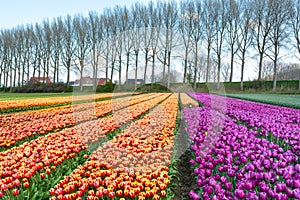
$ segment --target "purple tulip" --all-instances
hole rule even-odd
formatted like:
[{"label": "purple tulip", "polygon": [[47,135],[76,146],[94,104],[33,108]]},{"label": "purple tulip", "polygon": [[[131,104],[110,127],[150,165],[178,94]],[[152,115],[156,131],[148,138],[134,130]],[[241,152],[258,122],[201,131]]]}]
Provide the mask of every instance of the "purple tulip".
[{"label": "purple tulip", "polygon": [[190,191],[189,196],[191,199],[196,200],[200,200],[200,196],[194,191],[192,191],[194,190]]},{"label": "purple tulip", "polygon": [[300,188],[300,179],[294,179],[293,182],[294,187],[296,188]]},{"label": "purple tulip", "polygon": [[235,171],[232,169],[228,169],[228,172],[227,173],[229,177],[234,177],[235,175]]},{"label": "purple tulip", "polygon": [[275,188],[275,190],[278,194],[280,192],[284,192],[286,188],[285,184],[282,182],[277,182]]},{"label": "purple tulip", "polygon": [[203,184],[202,180],[200,179],[198,179],[197,182],[197,186],[201,187]]},{"label": "purple tulip", "polygon": [[259,199],[262,200],[267,200],[267,194],[264,192],[259,192]]},{"label": "purple tulip", "polygon": [[227,190],[231,190],[232,186],[233,185],[229,182],[226,182],[225,185],[225,189]]},{"label": "purple tulip", "polygon": [[256,192],[252,190],[248,192],[246,196],[246,199],[257,199]]},{"label": "purple tulip", "polygon": [[298,188],[294,190],[294,196],[296,199],[300,199],[300,189]]},{"label": "purple tulip", "polygon": [[192,165],[196,164],[194,163],[196,162],[192,159],[188,162]]},{"label": "purple tulip", "polygon": [[299,172],[300,174],[300,164],[296,164],[295,166],[295,170]]},{"label": "purple tulip", "polygon": [[289,198],[290,198],[294,197],[294,193],[293,190],[292,190],[288,188],[286,188],[286,193]]},{"label": "purple tulip", "polygon": [[227,178],[224,176],[223,175],[220,179],[220,180],[222,183],[226,183],[227,182]]},{"label": "purple tulip", "polygon": [[242,199],[246,197],[244,190],[238,189],[236,189],[234,193],[234,195],[240,199]]},{"label": "purple tulip", "polygon": [[275,192],[271,189],[267,191],[268,195],[272,198],[275,198]]},{"label": "purple tulip", "polygon": [[249,190],[252,189],[252,183],[251,182],[247,182],[245,185],[245,189]]}]

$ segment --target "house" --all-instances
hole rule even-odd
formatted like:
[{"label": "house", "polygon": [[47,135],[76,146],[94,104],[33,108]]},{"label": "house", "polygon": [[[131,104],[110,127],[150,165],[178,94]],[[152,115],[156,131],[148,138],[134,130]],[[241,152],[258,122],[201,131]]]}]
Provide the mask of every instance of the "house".
[{"label": "house", "polygon": [[36,83],[47,83],[47,84],[51,83],[51,81],[49,77],[31,77],[29,82]]},{"label": "house", "polygon": [[[128,79],[128,84],[135,84],[135,79]],[[137,84],[144,84],[144,80],[142,79],[137,79]],[[125,84],[126,84],[126,83],[125,82]]]},{"label": "house", "polygon": [[[93,86],[94,80],[94,78],[92,78],[89,76],[85,77],[82,77],[82,85],[85,86]],[[106,78],[96,78],[97,87],[98,86],[107,84],[106,83]],[[76,81],[75,79],[74,86],[79,85],[80,85],[80,79],[77,79]],[[108,82],[110,82],[110,79],[107,79]]]}]

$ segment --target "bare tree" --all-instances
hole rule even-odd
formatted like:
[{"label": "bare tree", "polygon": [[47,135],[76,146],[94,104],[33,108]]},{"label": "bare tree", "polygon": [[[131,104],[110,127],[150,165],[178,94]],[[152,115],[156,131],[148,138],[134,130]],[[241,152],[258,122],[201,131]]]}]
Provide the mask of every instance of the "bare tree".
[{"label": "bare tree", "polygon": [[187,73],[189,54],[191,51],[191,37],[193,29],[192,28],[193,22],[193,18],[195,15],[194,6],[193,2],[188,2],[181,0],[180,3],[180,8],[181,18],[179,21],[179,27],[178,27],[182,37],[182,41],[184,48],[184,67],[183,82],[184,84],[187,78]]},{"label": "bare tree", "polygon": [[140,17],[141,15],[140,13],[142,8],[140,3],[135,3],[131,10],[132,12],[133,28],[131,32],[133,48],[135,59],[135,81],[134,88],[136,91],[137,87],[137,78],[138,70],[139,54],[142,41],[141,34],[142,22]]},{"label": "bare tree", "polygon": [[215,10],[214,6],[213,1],[209,0],[204,0],[203,16],[204,30],[204,42],[206,43],[207,55],[207,59],[206,64],[207,62],[206,73],[206,83],[208,83],[211,72],[211,60],[212,60],[211,56],[211,52],[214,39],[216,32],[216,31],[213,26],[217,19],[217,13],[213,11]]},{"label": "bare tree", "polygon": [[276,90],[277,72],[277,63],[279,59],[279,55],[280,47],[284,46],[284,42],[286,38],[288,38],[289,34],[288,29],[290,25],[289,22],[290,18],[290,13],[292,9],[292,1],[288,0],[271,0],[269,3],[270,11],[271,9],[270,18],[273,25],[271,30],[270,33],[270,40],[272,44],[273,47],[269,49],[269,51],[266,55],[273,61],[273,65],[274,69],[273,74],[273,90]]},{"label": "bare tree", "polygon": [[[165,30],[164,34],[160,34],[163,36],[161,37],[160,37],[163,48],[162,57],[163,58],[159,60],[163,63],[163,80],[166,81],[168,89],[170,85],[170,79],[169,72],[170,74],[171,57],[172,51],[176,45],[176,38],[177,24],[179,17],[178,9],[177,4],[174,0],[170,2],[165,2],[161,4],[163,12],[162,19],[162,25]],[[166,75],[166,65],[167,67],[167,78]]]},{"label": "bare tree", "polygon": [[58,19],[52,21],[51,27],[52,31],[52,49],[51,53],[53,72],[53,83],[58,82],[59,82],[59,76],[60,56],[62,49],[62,37],[61,33],[63,30],[63,24],[58,22],[63,21],[59,18],[56,18]]},{"label": "bare tree", "polygon": [[90,43],[91,53],[91,60],[93,83],[93,90],[96,90],[97,83],[98,77],[98,68],[100,60],[100,54],[102,45],[103,37],[103,31],[102,33],[103,26],[101,25],[99,17],[97,13],[95,12],[89,12],[88,17],[89,28],[88,32],[90,39],[91,45]]},{"label": "bare tree", "polygon": [[201,18],[202,18],[202,6],[200,1],[199,0],[195,2],[194,7],[195,9],[192,21],[192,33],[191,35],[192,39],[194,58],[193,56],[194,70],[194,76],[193,81],[194,79],[193,87],[196,88],[197,79],[198,69],[200,72],[199,65],[199,60],[200,56],[199,53],[204,53],[200,51],[200,43],[202,38],[203,32],[203,26]]},{"label": "bare tree", "polygon": [[225,82],[231,81],[230,80],[230,74],[231,64],[227,63],[222,63],[221,70],[222,77],[224,81]]},{"label": "bare tree", "polygon": [[133,22],[130,14],[131,14],[127,8],[123,8],[123,10],[122,15],[123,13],[122,21],[123,19],[122,23],[124,30],[122,33],[123,45],[124,49],[124,53],[126,56],[126,60],[125,81],[126,85],[128,85],[128,74],[130,62],[130,54],[132,50],[133,46],[132,38],[132,34],[130,34],[132,31],[133,26]]},{"label": "bare tree", "polygon": [[[292,29],[295,41],[294,46],[295,46],[297,50],[299,55],[300,55],[300,0],[295,0],[293,8],[294,8],[293,12],[290,13],[292,14],[291,19]],[[299,83],[298,88],[300,91],[300,71],[299,74]],[[300,61],[300,56],[299,59]]]},{"label": "bare tree", "polygon": [[239,29],[239,25],[241,24],[240,18],[241,8],[240,9],[241,3],[236,1],[237,0],[229,0],[229,2],[226,2],[229,4],[227,10],[226,17],[228,25],[226,29],[227,29],[227,37],[225,37],[227,41],[230,51],[230,73],[229,82],[232,82],[233,77],[234,63],[234,56],[237,54],[238,50],[238,38],[240,33],[238,29]]},{"label": "bare tree", "polygon": [[159,40],[161,32],[161,28],[162,20],[161,22],[162,16],[162,11],[159,2],[155,8],[153,1],[148,4],[149,14],[151,16],[150,20],[151,28],[151,33],[153,33],[153,39],[151,40],[151,44],[152,56],[151,54],[152,60],[152,68],[151,79],[151,83],[153,86],[155,79],[155,62],[158,50],[158,48]]},{"label": "bare tree", "polygon": [[221,88],[220,87],[220,76],[221,70],[222,54],[223,44],[225,37],[225,32],[227,24],[226,15],[225,17],[226,12],[225,1],[223,0],[214,0],[214,12],[216,13],[215,15],[217,16],[216,20],[214,24],[214,28],[216,31],[216,33],[214,37],[214,43],[213,47],[212,47],[217,56],[217,89]]},{"label": "bare tree", "polygon": [[238,25],[239,27],[238,31],[241,33],[237,39],[238,45],[238,50],[237,55],[241,61],[241,75],[240,88],[242,92],[244,88],[243,84],[244,78],[244,72],[246,55],[247,51],[251,45],[252,41],[252,36],[251,31],[253,27],[252,20],[252,12],[251,8],[253,8],[254,7],[250,6],[251,1],[247,0],[240,1],[241,5],[241,12],[240,21]]},{"label": "bare tree", "polygon": [[70,75],[72,63],[74,59],[75,51],[75,41],[73,40],[74,36],[74,28],[72,19],[70,15],[67,15],[64,20],[64,21],[59,18],[58,17],[58,22],[59,26],[62,26],[62,29],[60,34],[62,35],[61,48],[61,60],[63,65],[66,69],[67,73],[66,87],[70,86],[69,85],[70,79]]},{"label": "bare tree", "polygon": [[90,40],[88,32],[88,23],[86,19],[81,15],[76,15],[73,20],[73,23],[75,31],[74,37],[76,42],[76,49],[75,54],[77,61],[78,62],[75,62],[77,68],[80,74],[80,91],[83,91],[83,82],[82,84],[83,73],[85,65],[85,60],[90,47]]},{"label": "bare tree", "polygon": [[255,24],[256,28],[254,29],[253,34],[255,41],[255,45],[257,52],[258,50],[259,57],[258,76],[258,80],[261,80],[262,76],[262,69],[263,59],[265,55],[266,51],[270,46],[269,35],[272,28],[272,22],[270,17],[271,13],[270,4],[269,5],[269,0],[253,0],[252,4],[253,8],[253,20]]}]

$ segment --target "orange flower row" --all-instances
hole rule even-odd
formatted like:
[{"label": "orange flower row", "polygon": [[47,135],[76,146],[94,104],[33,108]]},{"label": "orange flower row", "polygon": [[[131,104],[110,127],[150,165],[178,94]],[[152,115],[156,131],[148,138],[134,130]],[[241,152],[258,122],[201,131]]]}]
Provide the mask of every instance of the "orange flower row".
[{"label": "orange flower row", "polygon": [[[64,110],[59,107],[51,110],[52,112],[43,113],[43,118],[40,118],[41,114],[38,113],[38,111],[32,112],[28,115],[33,116],[35,112],[37,115],[37,119],[29,121],[25,121],[18,123],[19,119],[18,117],[16,124],[10,119],[11,123],[0,127],[0,146],[6,148],[10,147],[10,146],[15,144],[17,141],[21,141],[28,137],[38,134],[43,134],[48,133],[54,131],[58,131],[63,128],[69,127],[74,125],[85,121],[94,120],[97,118],[116,110],[123,108],[127,106],[135,105],[136,103],[146,101],[155,97],[159,96],[160,94],[145,94],[136,96],[98,102],[94,104],[81,104],[76,106],[73,113],[73,109],[69,107]],[[61,113],[56,111],[61,110]],[[25,117],[27,114],[25,112]]]},{"label": "orange flower row", "polygon": [[120,96],[130,95],[132,93],[100,93],[102,94],[87,95],[77,96],[59,97],[43,98],[39,98],[22,100],[18,100],[0,101],[0,110],[5,110],[15,108],[25,108],[39,106],[46,106],[58,104],[64,104],[68,103],[75,102],[85,101],[98,99],[115,97]]},{"label": "orange flower row", "polygon": [[99,139],[104,138],[107,133],[112,132],[119,128],[121,126],[133,120],[147,111],[165,99],[166,99],[169,94],[164,94],[151,99],[147,98],[147,101],[143,101],[142,103],[135,104],[131,106],[122,109],[115,112],[111,115],[104,118],[100,118],[96,120],[83,123],[76,126],[77,132],[81,135],[85,142],[93,143],[98,141]]},{"label": "orange flower row", "polygon": [[170,178],[168,175],[168,167],[171,157],[174,144],[174,131],[176,124],[176,120],[178,105],[178,99],[173,95],[141,119],[136,121],[130,125],[111,141],[107,142],[90,156],[90,161],[85,162],[82,166],[80,166],[62,180],[53,188],[49,192],[53,197],[50,199],[81,199],[82,196],[87,193],[87,199],[96,199],[105,196],[110,198],[119,197],[120,199],[137,197],[142,200],[148,198],[159,199],[166,196],[166,189],[170,182]]},{"label": "orange flower row", "polygon": [[[38,139],[27,142],[21,145],[0,153],[0,187],[2,191],[9,189],[19,190],[20,184],[14,184],[17,182],[23,181],[23,186],[26,188],[30,187],[26,180],[30,179],[34,175],[43,168],[45,169],[47,174],[51,174],[51,170],[55,170],[55,166],[60,165],[64,160],[73,158],[80,152],[88,147],[83,140],[84,138],[79,133],[79,128],[76,126],[72,128],[65,129],[59,132],[49,134],[45,136],[40,136]],[[149,103],[153,106],[169,95],[166,94],[150,100],[134,105],[133,116],[136,116],[139,109],[139,113],[144,113],[149,107]],[[113,130],[120,125],[115,122],[114,127],[109,120],[103,120],[101,127],[106,127],[109,132]],[[45,178],[45,174],[41,173],[41,178]],[[103,131],[102,134],[108,133]],[[106,119],[111,117],[109,115]]]}]

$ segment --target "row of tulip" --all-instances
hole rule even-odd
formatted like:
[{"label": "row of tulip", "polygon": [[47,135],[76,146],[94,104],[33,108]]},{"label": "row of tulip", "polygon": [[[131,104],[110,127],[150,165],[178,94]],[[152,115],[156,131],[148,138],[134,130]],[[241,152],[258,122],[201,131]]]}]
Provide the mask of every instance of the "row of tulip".
[{"label": "row of tulip", "polygon": [[126,107],[126,106],[135,104],[142,100],[142,98],[149,97],[149,98],[157,96],[158,94],[152,93],[154,94],[148,94],[131,96],[127,97],[120,97],[115,99],[99,101],[88,103],[76,103],[75,101],[73,105],[69,105],[56,107],[37,110],[33,110],[25,112],[13,113],[8,114],[0,115],[0,127],[10,126],[12,124],[39,119],[53,117],[58,115],[69,114],[75,112],[80,112],[84,110],[97,108],[106,106],[111,109],[116,110]]},{"label": "row of tulip", "polygon": [[166,100],[142,118],[132,123],[110,141],[106,142],[91,155],[89,160],[81,165],[52,188],[48,191],[53,197],[50,199],[94,199],[103,198],[118,199],[137,198],[140,200],[148,198],[155,199],[159,199],[168,195],[167,188],[170,183],[170,178],[168,168],[171,161],[172,149],[174,145],[174,131],[176,124],[176,120],[178,105],[178,101],[176,96],[173,95]]},{"label": "row of tulip", "polygon": [[[20,194],[19,198],[24,198],[30,194],[30,191],[37,190],[38,186],[34,185],[38,183],[37,177],[38,172],[43,172],[38,176],[43,179],[51,175],[53,171],[57,171],[57,168],[61,168],[61,172],[66,173],[66,169],[69,170],[69,166],[62,163],[75,158],[80,160],[78,156],[83,157],[83,154],[87,153],[88,144],[85,141],[87,136],[81,134],[83,130],[82,128],[84,123],[77,126],[43,136],[36,139],[0,153],[0,197],[10,199],[14,195]],[[86,125],[86,130],[90,131],[90,135],[96,135],[93,131],[97,131],[97,138],[105,137],[107,133],[115,130],[125,122],[117,119],[115,121],[107,119],[112,117],[107,115],[107,117],[98,119],[101,127],[90,129]],[[128,109],[131,114],[137,118],[137,117],[153,107],[166,98],[170,94],[165,94],[153,99],[134,105]],[[69,165],[76,166],[80,163],[72,161]],[[59,180],[60,176],[54,178],[54,180]],[[43,188],[39,188],[41,191],[43,194]],[[51,179],[50,183],[56,182]],[[86,154],[84,157],[89,158]],[[102,132],[98,130],[103,130]]]},{"label": "row of tulip", "polygon": [[183,107],[195,107],[199,106],[199,103],[188,95],[189,94],[184,93],[180,93],[180,100]]},{"label": "row of tulip", "polygon": [[19,110],[29,110],[33,107],[42,107],[46,106],[46,107],[50,106],[66,104],[69,104],[73,102],[79,102],[109,98],[120,96],[127,96],[133,94],[131,93],[100,93],[102,94],[85,95],[81,95],[62,97],[41,98],[30,99],[20,100],[16,100],[0,101],[0,109],[1,113],[4,113],[10,111],[15,111],[12,109]]},{"label": "row of tulip", "polygon": [[[294,152],[289,149],[283,149],[277,144],[264,138],[259,138],[261,129],[240,122],[238,118],[240,115],[244,116],[245,122],[249,122],[253,116],[250,111],[249,105],[254,105],[252,112],[258,113],[258,108],[264,105],[231,99],[224,99],[224,97],[213,97],[220,100],[213,103],[209,95],[197,93],[192,93],[191,96],[203,103],[206,107],[187,109],[184,110],[184,116],[188,126],[186,129],[189,133],[194,143],[190,148],[195,154],[195,158],[189,162],[195,167],[194,172],[197,178],[198,191],[190,191],[190,198],[195,199],[276,199],[300,199],[300,169],[299,158]],[[272,106],[265,105],[270,116],[276,113],[276,109]],[[285,119],[278,118],[277,120],[284,120],[276,123],[286,123]],[[234,118],[228,113],[239,113]],[[296,129],[294,134],[299,136],[299,130]],[[213,106],[213,104],[217,105],[217,113]],[[243,110],[248,108],[248,112],[243,113]],[[291,109],[277,108],[287,111]],[[272,113],[268,107],[274,109]],[[299,110],[293,110],[297,113]],[[219,110],[226,111],[223,113]],[[260,112],[264,111],[260,108]]]},{"label": "row of tulip", "polygon": [[94,143],[103,138],[110,132],[113,132],[119,128],[123,125],[137,118],[148,111],[156,105],[166,99],[170,94],[164,94],[159,96],[152,99],[148,99],[148,100],[122,109],[114,112],[113,114],[99,119],[82,123],[75,127],[78,133],[83,139],[86,143]]},{"label": "row of tulip", "polygon": [[[37,111],[32,111],[28,113],[23,113],[25,119],[28,119],[28,116],[34,118],[28,121],[20,121],[21,117],[17,117],[15,123],[14,120],[13,115],[7,115],[7,125],[3,121],[3,125],[0,128],[0,146],[2,147],[0,150],[5,150],[13,145],[21,143],[27,140],[27,141],[44,134],[60,130],[67,127],[71,127],[77,124],[87,121],[94,120],[105,115],[114,111],[146,101],[157,97],[162,94],[146,94],[142,95],[134,96],[132,97],[120,98],[113,100],[109,100],[98,102],[91,104],[81,104],[77,105],[74,109],[71,107],[59,107],[50,110],[46,109],[42,114]],[[18,112],[17,116],[22,116],[22,114]]]},{"label": "row of tulip", "polygon": [[206,105],[211,107],[212,98],[217,98],[219,102],[222,102],[226,114],[231,117],[245,124],[249,127],[259,132],[259,136],[274,142],[282,146],[285,150],[290,149],[297,155],[300,156],[300,139],[299,135],[300,129],[300,110],[291,108],[258,103],[254,102],[219,96],[196,93],[191,93],[191,95],[198,99]]}]

